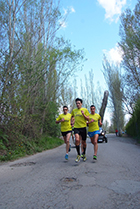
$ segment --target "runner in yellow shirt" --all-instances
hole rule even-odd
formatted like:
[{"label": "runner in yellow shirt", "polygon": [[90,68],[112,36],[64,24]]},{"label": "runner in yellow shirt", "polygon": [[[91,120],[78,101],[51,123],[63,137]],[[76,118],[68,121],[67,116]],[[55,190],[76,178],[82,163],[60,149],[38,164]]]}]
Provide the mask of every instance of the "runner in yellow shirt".
[{"label": "runner in yellow shirt", "polygon": [[[72,121],[74,116],[75,121],[74,124],[74,130],[76,145],[77,155],[77,159],[76,157],[75,162],[80,162],[81,155],[80,154],[80,142],[82,138],[83,152],[83,161],[86,161],[86,153],[85,155],[86,149],[86,139],[87,135],[86,126],[87,126],[86,121],[89,120],[89,115],[88,117],[89,113],[88,110],[86,108],[82,108],[82,99],[77,98],[75,101],[76,103],[77,108],[73,110],[71,114],[72,116]],[[72,124],[73,126],[73,123]]]},{"label": "runner in yellow shirt", "polygon": [[70,146],[69,142],[71,135],[72,131],[71,122],[71,115],[72,114],[68,113],[68,108],[67,106],[63,106],[63,111],[64,113],[59,115],[57,119],[56,117],[56,121],[57,125],[59,123],[61,123],[61,131],[64,141],[66,145],[66,150],[65,159],[68,160],[68,153],[70,150]]},{"label": "runner in yellow shirt", "polygon": [[96,108],[94,107],[96,106],[92,105],[90,106],[91,114],[89,116],[89,121],[87,123],[89,127],[88,130],[88,134],[91,140],[91,142],[94,146],[94,152],[93,159],[96,160],[97,160],[97,159],[98,143],[97,143],[100,132],[99,133],[99,128],[98,121],[101,127],[102,126],[101,117],[99,114],[95,113]]}]

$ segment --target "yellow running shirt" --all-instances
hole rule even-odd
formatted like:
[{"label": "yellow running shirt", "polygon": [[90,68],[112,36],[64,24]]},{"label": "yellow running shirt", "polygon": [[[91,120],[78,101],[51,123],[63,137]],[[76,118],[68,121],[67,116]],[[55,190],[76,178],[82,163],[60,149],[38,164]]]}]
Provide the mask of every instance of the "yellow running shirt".
[{"label": "yellow running shirt", "polygon": [[93,114],[89,114],[89,120],[90,122],[92,118],[94,120],[95,121],[91,123],[87,126],[89,126],[88,131],[89,132],[91,132],[99,130],[99,127],[98,122],[101,118],[102,117],[98,114],[96,112],[93,116]]},{"label": "yellow running shirt", "polygon": [[65,121],[61,122],[61,132],[65,132],[70,131],[72,130],[71,123],[71,114],[69,113],[65,114],[67,115],[63,114],[60,114],[56,120],[57,121],[62,120],[60,119],[64,118],[64,120]]},{"label": "yellow running shirt", "polygon": [[74,116],[75,121],[74,126],[74,128],[83,128],[87,126],[86,121],[86,120],[83,115],[82,116],[81,110],[85,112],[83,113],[87,116],[89,116],[89,113],[87,109],[86,108],[82,108],[80,109],[76,108],[75,110],[74,108],[71,114],[73,116]]}]

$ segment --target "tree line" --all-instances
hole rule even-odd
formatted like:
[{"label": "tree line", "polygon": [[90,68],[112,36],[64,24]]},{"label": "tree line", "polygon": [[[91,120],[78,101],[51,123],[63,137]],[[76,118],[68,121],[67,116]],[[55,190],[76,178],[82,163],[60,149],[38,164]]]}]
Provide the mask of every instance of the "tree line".
[{"label": "tree line", "polygon": [[127,133],[133,137],[140,138],[140,129],[137,127],[140,127],[140,69],[140,41],[139,43],[140,37],[140,1],[138,1],[136,5],[134,10],[127,9],[122,14],[120,18],[121,21],[119,34],[121,39],[118,44],[120,48],[123,55],[121,65],[114,63],[109,62],[105,55],[104,57],[103,64],[103,71],[106,82],[108,86],[111,100],[111,106],[113,109],[112,122],[114,129],[117,128],[121,134],[121,131],[124,127],[124,116],[129,113],[130,119],[125,128]]},{"label": "tree line", "polygon": [[55,118],[57,114],[59,106],[58,105],[63,100],[62,92],[68,82],[70,77],[77,71],[82,69],[82,64],[84,61],[84,50],[82,49],[78,50],[71,45],[70,41],[66,40],[62,37],[57,37],[57,32],[61,27],[63,23],[66,19],[68,14],[62,15],[60,11],[60,1],[52,0],[5,0],[0,0],[0,149],[6,146],[11,146],[23,140],[37,140],[44,133],[52,136],[58,134],[58,128],[55,124]]}]

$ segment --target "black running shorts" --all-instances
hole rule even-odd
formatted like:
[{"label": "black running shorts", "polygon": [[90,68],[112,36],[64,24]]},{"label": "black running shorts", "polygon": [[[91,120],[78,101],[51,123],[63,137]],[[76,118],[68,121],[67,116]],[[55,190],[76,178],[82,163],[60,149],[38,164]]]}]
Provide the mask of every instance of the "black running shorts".
[{"label": "black running shorts", "polygon": [[83,141],[85,141],[87,136],[87,132],[86,127],[82,128],[74,128],[74,134],[79,134],[82,138]]},{"label": "black running shorts", "polygon": [[62,136],[66,136],[68,133],[72,133],[72,131],[68,131],[64,132],[60,132],[62,133]]}]

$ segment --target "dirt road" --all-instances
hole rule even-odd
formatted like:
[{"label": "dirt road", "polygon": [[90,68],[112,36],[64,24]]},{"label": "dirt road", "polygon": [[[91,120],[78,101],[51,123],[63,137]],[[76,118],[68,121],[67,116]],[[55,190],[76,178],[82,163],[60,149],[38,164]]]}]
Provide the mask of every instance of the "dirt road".
[{"label": "dirt road", "polygon": [[99,144],[98,157],[98,161],[94,164],[92,159],[93,153],[93,147],[88,138],[87,141],[87,162],[82,161],[78,164],[75,163],[76,152],[74,147],[69,154],[69,161],[65,162],[64,158],[65,152],[65,144],[57,148],[12,162],[0,164],[0,209],[39,209],[43,208],[48,209],[115,209],[140,209],[140,146],[133,143],[130,139],[121,137],[122,138],[117,137],[114,135],[108,135],[109,141],[107,144]]}]

